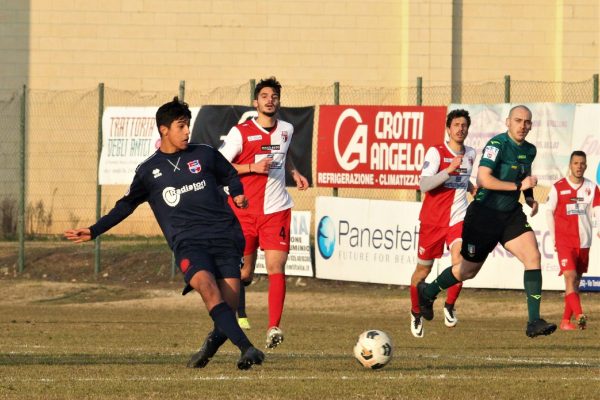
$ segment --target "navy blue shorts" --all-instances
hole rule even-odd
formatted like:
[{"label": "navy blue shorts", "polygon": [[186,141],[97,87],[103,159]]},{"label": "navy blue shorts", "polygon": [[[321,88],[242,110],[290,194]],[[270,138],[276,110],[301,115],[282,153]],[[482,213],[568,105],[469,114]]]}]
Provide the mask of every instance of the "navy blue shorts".
[{"label": "navy blue shorts", "polygon": [[522,206],[518,207],[511,211],[505,212],[494,210],[484,206],[473,200],[469,205],[466,213],[463,226],[461,254],[465,260],[476,262],[484,262],[487,257],[494,249],[499,242],[503,246],[509,241],[532,229],[528,223],[527,218],[522,209]]},{"label": "navy blue shorts", "polygon": [[179,268],[184,275],[184,280],[186,284],[183,295],[192,290],[189,284],[193,276],[200,271],[207,271],[213,274],[216,279],[235,278],[240,279],[240,270],[242,263],[244,245],[243,241],[227,239],[207,239],[205,240],[186,241],[178,245],[175,251],[175,256],[176,262]]}]

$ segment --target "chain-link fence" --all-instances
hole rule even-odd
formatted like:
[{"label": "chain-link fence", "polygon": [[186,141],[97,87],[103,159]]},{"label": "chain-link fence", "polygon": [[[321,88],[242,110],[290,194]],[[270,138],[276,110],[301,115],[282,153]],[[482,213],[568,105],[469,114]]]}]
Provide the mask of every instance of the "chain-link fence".
[{"label": "chain-link fence", "polygon": [[[90,225],[96,220],[96,211],[100,88],[88,91],[65,91],[61,92],[30,90],[15,93],[0,101],[0,120],[3,143],[0,153],[0,209],[2,217],[1,241],[14,240],[17,233],[21,175],[20,150],[25,148],[25,205],[24,226],[27,237],[60,233],[67,228]],[[311,106],[323,104],[383,105],[445,105],[455,102],[474,104],[491,104],[507,102],[542,102],[589,103],[598,101],[598,75],[583,82],[558,82],[504,81],[433,87],[416,86],[403,88],[350,87],[334,84],[322,87],[284,87],[282,101],[284,106]],[[203,88],[187,87],[184,93],[186,102],[193,106],[210,105],[250,105],[253,81],[242,85],[218,88],[208,91]],[[103,90],[103,106],[157,106],[171,99],[182,90],[174,86],[173,91],[148,93],[118,90],[110,88]],[[147,205],[143,205],[129,218],[110,232],[114,234],[143,235],[160,235],[159,230]],[[344,197],[415,201],[418,194],[412,190],[345,189],[338,189],[337,196]],[[297,210],[313,210],[316,196],[333,194],[332,188],[314,187],[302,192],[290,188]],[[126,186],[102,186],[101,191],[101,212],[105,214],[126,191]],[[312,169],[316,177],[316,148],[318,132],[318,106],[315,111]],[[544,199],[549,188],[536,188],[536,198]],[[19,135],[22,117],[26,120],[24,136]]]}]

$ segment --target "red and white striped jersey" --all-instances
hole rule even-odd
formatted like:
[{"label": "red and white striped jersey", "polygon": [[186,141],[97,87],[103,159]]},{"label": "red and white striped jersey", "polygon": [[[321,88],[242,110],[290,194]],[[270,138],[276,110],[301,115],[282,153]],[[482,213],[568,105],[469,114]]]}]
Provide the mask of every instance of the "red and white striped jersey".
[{"label": "red and white striped jersey", "polygon": [[[428,224],[438,226],[452,226],[464,219],[468,203],[466,195],[468,188],[469,179],[471,175],[476,154],[475,150],[471,147],[465,145],[465,153],[460,167],[451,173],[448,179],[441,185],[427,192],[421,208],[419,219],[422,224]],[[429,147],[425,157],[421,176],[433,176],[449,166],[453,158],[458,155],[446,144]]]},{"label": "red and white striped jersey", "polygon": [[552,211],[554,217],[555,243],[557,247],[582,248],[590,248],[592,240],[592,226],[593,216],[595,213],[596,218],[600,217],[600,192],[595,183],[586,178],[578,185],[573,183],[567,178],[563,178],[558,181],[551,187],[546,206],[548,210]]},{"label": "red and white striped jersey", "polygon": [[258,162],[266,157],[273,158],[268,175],[252,173],[240,176],[248,202],[248,207],[245,211],[254,214],[269,214],[293,207],[293,201],[286,188],[285,181],[285,169],[287,152],[290,145],[293,133],[293,126],[289,123],[278,119],[274,128],[268,131],[259,126],[254,118],[232,127],[219,151],[231,162],[237,164],[248,164]]}]

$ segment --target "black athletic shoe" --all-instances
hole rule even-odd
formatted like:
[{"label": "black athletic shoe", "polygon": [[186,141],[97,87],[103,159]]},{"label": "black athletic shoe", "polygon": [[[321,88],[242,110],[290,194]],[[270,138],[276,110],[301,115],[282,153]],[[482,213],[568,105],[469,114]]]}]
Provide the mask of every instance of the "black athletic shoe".
[{"label": "black athletic shoe", "polygon": [[193,354],[187,364],[187,368],[204,368],[209,362],[211,358],[215,355],[219,348],[227,339],[226,337],[220,337],[214,338],[212,330],[208,335],[200,349],[197,353]]},{"label": "black athletic shoe", "polygon": [[550,335],[555,331],[557,327],[555,324],[546,322],[544,319],[537,319],[531,322],[528,322],[526,331],[526,335],[531,338],[542,335]]},{"label": "black athletic shoe", "polygon": [[430,285],[424,282],[420,282],[417,286],[420,310],[421,314],[424,319],[429,321],[433,319],[434,315],[433,305],[436,298],[430,299],[424,294],[424,290]]},{"label": "black athletic shoe", "polygon": [[237,367],[241,370],[245,370],[250,369],[252,365],[256,364],[257,365],[261,365],[264,359],[264,353],[256,348],[252,346],[252,347],[248,348],[244,354],[240,358],[237,363]]}]

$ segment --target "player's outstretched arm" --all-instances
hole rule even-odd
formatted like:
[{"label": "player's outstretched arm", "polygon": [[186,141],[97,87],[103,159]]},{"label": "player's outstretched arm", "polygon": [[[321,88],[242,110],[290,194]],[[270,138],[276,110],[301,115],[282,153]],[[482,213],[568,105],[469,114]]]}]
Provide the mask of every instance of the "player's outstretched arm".
[{"label": "player's outstretched arm", "polygon": [[76,229],[68,230],[64,232],[64,237],[69,240],[75,243],[80,243],[88,241],[92,239],[91,232],[89,228],[80,228]]}]

